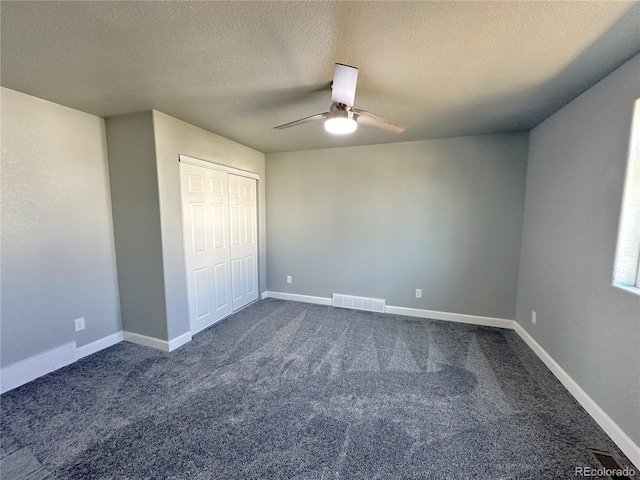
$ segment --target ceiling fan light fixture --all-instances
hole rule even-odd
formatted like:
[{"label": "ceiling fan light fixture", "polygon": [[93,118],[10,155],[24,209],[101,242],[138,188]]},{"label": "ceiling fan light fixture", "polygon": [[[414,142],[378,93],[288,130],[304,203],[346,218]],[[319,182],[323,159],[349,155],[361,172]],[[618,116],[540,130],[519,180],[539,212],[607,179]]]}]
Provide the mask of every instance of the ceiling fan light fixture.
[{"label": "ceiling fan light fixture", "polygon": [[353,111],[344,109],[338,109],[332,108],[332,111],[327,114],[327,118],[324,124],[324,127],[327,132],[340,135],[353,133],[357,128],[357,120],[356,122],[357,115]]},{"label": "ceiling fan light fixture", "polygon": [[333,134],[349,134],[354,132],[357,128],[357,123],[354,119],[336,117],[338,118],[331,118],[326,120],[324,126],[326,131]]}]

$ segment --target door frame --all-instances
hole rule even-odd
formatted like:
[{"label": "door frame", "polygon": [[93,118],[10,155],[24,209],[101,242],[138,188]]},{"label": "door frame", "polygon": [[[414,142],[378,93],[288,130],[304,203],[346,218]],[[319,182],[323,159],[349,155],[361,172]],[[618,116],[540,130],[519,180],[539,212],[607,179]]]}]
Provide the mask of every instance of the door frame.
[{"label": "door frame", "polygon": [[255,179],[259,182],[260,178],[259,175],[248,171],[226,166],[226,165],[219,164],[204,160],[199,159],[185,155],[181,154],[179,156],[179,162],[189,164],[195,166],[211,169],[224,172]]}]

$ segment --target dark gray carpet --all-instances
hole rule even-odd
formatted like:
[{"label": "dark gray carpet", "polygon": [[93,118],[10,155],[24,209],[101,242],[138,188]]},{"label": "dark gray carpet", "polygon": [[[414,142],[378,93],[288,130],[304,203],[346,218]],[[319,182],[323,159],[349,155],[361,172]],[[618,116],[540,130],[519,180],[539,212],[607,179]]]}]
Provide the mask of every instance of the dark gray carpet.
[{"label": "dark gray carpet", "polygon": [[508,330],[355,311],[269,299],[257,303],[193,338],[192,342],[169,354],[123,342],[1,396],[2,457],[6,460],[21,451],[23,460],[40,462],[44,478],[75,479],[532,479],[575,478],[575,466],[597,467],[587,448],[614,452],[630,465],[611,441],[513,331]]}]

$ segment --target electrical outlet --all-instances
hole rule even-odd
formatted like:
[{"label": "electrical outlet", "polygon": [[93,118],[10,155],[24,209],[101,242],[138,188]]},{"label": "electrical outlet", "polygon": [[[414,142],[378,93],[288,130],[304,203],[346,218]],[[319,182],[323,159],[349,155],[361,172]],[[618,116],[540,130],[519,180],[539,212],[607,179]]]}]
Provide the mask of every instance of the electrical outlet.
[{"label": "electrical outlet", "polygon": [[288,284],[292,284],[292,276],[288,276],[286,277],[287,281]]},{"label": "electrical outlet", "polygon": [[81,318],[79,318],[74,321],[75,325],[75,331],[77,332],[85,329],[85,321],[84,317]]},{"label": "electrical outlet", "polygon": [[415,297],[419,299],[422,298],[422,289],[416,289],[415,292]]},{"label": "electrical outlet", "polygon": [[535,324],[536,324],[537,319],[537,315],[535,311],[532,311],[531,320],[532,323]]}]

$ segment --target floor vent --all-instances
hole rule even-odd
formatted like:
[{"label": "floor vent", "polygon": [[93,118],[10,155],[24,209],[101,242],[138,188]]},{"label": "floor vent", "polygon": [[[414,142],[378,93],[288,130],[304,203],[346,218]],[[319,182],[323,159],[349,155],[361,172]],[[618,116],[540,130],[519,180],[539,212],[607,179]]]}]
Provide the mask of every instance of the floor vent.
[{"label": "floor vent", "polygon": [[385,299],[380,299],[337,294],[333,294],[332,298],[333,300],[332,306],[337,307],[369,311],[381,313],[385,313]]},{"label": "floor vent", "polygon": [[590,449],[590,452],[602,468],[603,471],[601,472],[605,478],[613,480],[634,480],[636,472],[631,468],[623,466],[620,462],[617,457],[609,453]]}]

